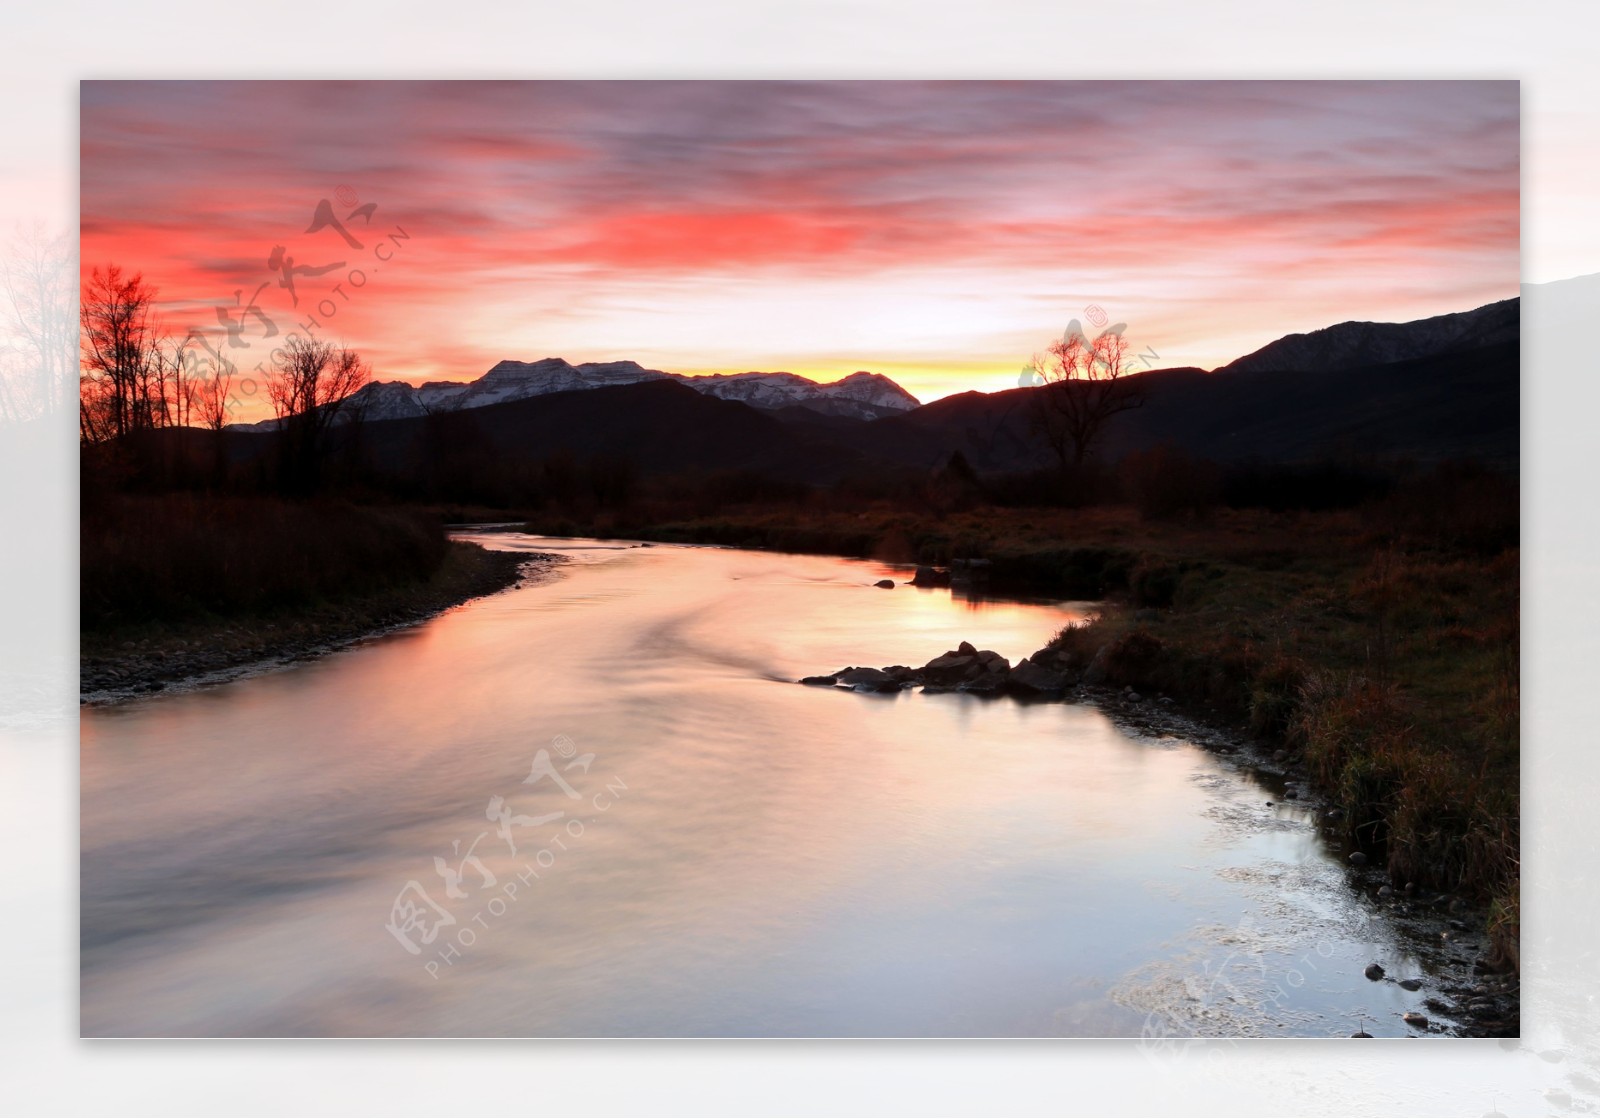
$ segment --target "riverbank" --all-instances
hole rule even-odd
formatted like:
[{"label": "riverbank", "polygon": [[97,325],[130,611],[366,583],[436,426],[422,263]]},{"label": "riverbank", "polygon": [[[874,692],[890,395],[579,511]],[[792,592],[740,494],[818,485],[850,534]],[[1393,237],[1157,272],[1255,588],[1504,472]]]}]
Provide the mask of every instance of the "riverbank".
[{"label": "riverbank", "polygon": [[369,591],[337,595],[299,606],[227,616],[199,617],[176,622],[145,622],[82,635],[80,655],[80,704],[113,702],[169,688],[217,682],[318,656],[395,628],[416,624],[463,603],[548,574],[561,559],[552,555],[492,551],[463,541],[449,541],[439,566],[428,578]]},{"label": "riverbank", "polygon": [[1440,478],[1355,511],[1283,512],[1220,509],[1203,518],[1155,521],[1118,507],[1077,510],[983,508],[941,515],[885,510],[753,510],[698,520],[652,524],[631,520],[582,526],[582,533],[832,554],[945,567],[964,595],[981,598],[984,589],[1028,589],[1108,603],[1093,624],[1061,633],[1042,653],[1073,684],[1165,695],[1197,718],[1261,742],[1333,808],[1336,837],[1396,893],[1448,897],[1467,907],[1489,942],[1483,967],[1512,975],[1519,969],[1519,559],[1515,488],[1478,477]]},{"label": "riverbank", "polygon": [[1078,682],[1065,691],[1063,700],[1097,707],[1125,733],[1157,740],[1174,737],[1195,743],[1252,775],[1267,793],[1266,807],[1279,800],[1313,812],[1319,834],[1330,848],[1345,855],[1345,874],[1350,888],[1365,897],[1401,935],[1427,967],[1425,976],[1367,973],[1370,982],[1419,984],[1429,1023],[1411,1027],[1421,1037],[1437,1031],[1463,1037],[1505,1038],[1520,1037],[1520,979],[1515,969],[1508,970],[1493,961],[1504,949],[1495,936],[1493,906],[1408,883],[1397,886],[1387,869],[1364,858],[1350,859],[1358,851],[1347,830],[1348,812],[1316,782],[1301,758],[1268,740],[1218,727],[1213,707],[1199,709],[1162,694],[1148,696],[1122,688]]}]

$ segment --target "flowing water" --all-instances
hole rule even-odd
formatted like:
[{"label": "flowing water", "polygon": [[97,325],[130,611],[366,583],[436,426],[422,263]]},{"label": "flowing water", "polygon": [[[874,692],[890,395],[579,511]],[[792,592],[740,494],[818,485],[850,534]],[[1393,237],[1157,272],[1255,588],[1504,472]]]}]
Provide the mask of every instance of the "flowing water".
[{"label": "flowing water", "polygon": [[485,534],[468,536],[490,547],[565,553],[556,574],[312,662],[216,686],[84,710],[81,729],[81,1025],[84,1035],[1133,1036],[1168,1046],[1189,1035],[1292,1035],[1405,1034],[1399,1015],[1423,997],[1361,975],[1373,960],[1400,978],[1422,969],[1346,875],[1304,808],[1282,804],[1243,767],[1180,737],[1125,734],[1094,706],[910,693],[881,697],[796,685],[797,677],[850,665],[920,664],[965,639],[1017,661],[1085,612],[1086,604],[964,598],[959,590],[871,587],[906,569],[841,559]]}]

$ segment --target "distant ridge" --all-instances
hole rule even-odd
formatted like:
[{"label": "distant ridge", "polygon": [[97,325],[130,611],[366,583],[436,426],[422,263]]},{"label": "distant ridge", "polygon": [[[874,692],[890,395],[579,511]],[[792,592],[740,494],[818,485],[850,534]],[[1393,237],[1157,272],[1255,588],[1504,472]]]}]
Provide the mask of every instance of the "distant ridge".
[{"label": "distant ridge", "polygon": [[[696,376],[670,373],[646,368],[633,361],[573,364],[554,357],[532,362],[502,360],[482,377],[472,382],[435,381],[416,386],[400,381],[370,383],[350,398],[348,412],[369,421],[403,419],[488,406],[549,394],[669,379],[707,395],[769,411],[799,407],[821,414],[857,420],[872,420],[916,409],[921,403],[890,378],[861,370],[834,382],[820,383],[790,372],[753,372]],[[270,420],[250,425],[235,425],[242,430],[271,430],[277,422]]]},{"label": "distant ridge", "polygon": [[1415,360],[1452,352],[1480,348],[1518,339],[1520,335],[1520,299],[1515,297],[1470,310],[1401,323],[1345,322],[1311,332],[1287,335],[1214,371],[1220,373],[1264,371],[1297,372],[1321,372]]}]

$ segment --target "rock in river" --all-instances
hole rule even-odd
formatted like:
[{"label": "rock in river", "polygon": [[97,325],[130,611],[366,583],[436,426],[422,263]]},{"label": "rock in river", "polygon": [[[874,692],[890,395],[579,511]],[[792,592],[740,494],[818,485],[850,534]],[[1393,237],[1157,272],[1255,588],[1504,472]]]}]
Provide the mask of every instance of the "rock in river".
[{"label": "rock in river", "polygon": [[1010,670],[1007,683],[1012,690],[1028,694],[1057,694],[1065,690],[1067,680],[1063,673],[1053,671],[1036,664],[1029,658],[1024,658]]},{"label": "rock in river", "polygon": [[836,684],[860,690],[875,691],[898,691],[902,683],[889,673],[879,669],[867,667],[859,667],[850,669],[837,675]]},{"label": "rock in river", "polygon": [[951,585],[951,576],[949,571],[945,571],[929,566],[918,566],[911,581],[913,585],[921,587],[946,587]]},{"label": "rock in river", "polygon": [[1382,966],[1376,963],[1373,963],[1368,965],[1364,972],[1365,977],[1370,980],[1375,981],[1381,980],[1385,976],[1385,971]]},{"label": "rock in river", "polygon": [[873,584],[875,588],[889,589],[893,589],[896,584],[892,579],[882,579]]}]

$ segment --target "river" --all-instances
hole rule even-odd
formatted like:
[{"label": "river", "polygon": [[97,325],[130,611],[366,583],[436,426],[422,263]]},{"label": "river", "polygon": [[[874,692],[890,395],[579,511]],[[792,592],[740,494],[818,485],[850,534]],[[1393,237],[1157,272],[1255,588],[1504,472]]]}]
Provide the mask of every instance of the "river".
[{"label": "river", "polygon": [[488,546],[565,554],[555,573],[401,631],[283,670],[83,711],[81,730],[81,1032],[90,1036],[1129,1036],[1171,1047],[1189,1036],[1405,1035],[1399,1016],[1427,995],[1362,977],[1375,960],[1394,978],[1426,973],[1321,839],[1309,809],[1281,801],[1241,763],[1181,736],[1128,733],[1094,706],[941,694],[863,695],[793,683],[845,665],[920,664],[965,640],[1018,660],[1090,609],[1079,602],[972,598],[951,590],[871,586],[908,570],[878,563],[704,548],[561,540],[488,532],[466,536]]}]

